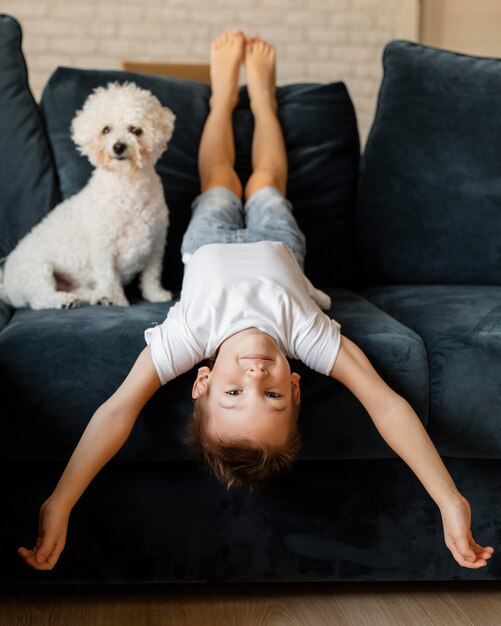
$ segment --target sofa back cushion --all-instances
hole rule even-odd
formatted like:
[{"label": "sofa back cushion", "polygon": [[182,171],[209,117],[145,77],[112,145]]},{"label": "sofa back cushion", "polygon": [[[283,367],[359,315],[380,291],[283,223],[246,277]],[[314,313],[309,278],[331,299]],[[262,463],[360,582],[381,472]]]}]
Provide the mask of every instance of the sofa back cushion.
[{"label": "sofa back cushion", "polygon": [[[342,286],[350,284],[353,274],[354,216],[359,154],[358,130],[352,102],[344,84],[339,82],[327,84],[303,83],[277,87],[280,118],[288,151],[289,171],[287,195],[293,204],[296,217],[308,240],[306,271],[311,280],[320,285]],[[158,161],[156,168],[163,182],[166,200],[170,211],[170,224],[164,261],[163,283],[166,288],[177,289],[181,286],[183,268],[180,253],[181,240],[189,221],[191,203],[200,192],[197,159],[198,148],[205,121],[209,112],[210,87],[200,82],[119,71],[91,70],[58,68],[49,80],[43,93],[41,104],[54,154],[63,197],[67,198],[80,190],[86,183],[92,170],[87,159],[79,155],[71,139],[69,130],[72,117],[95,87],[113,81],[133,81],[141,87],[148,89],[176,114],[176,126],[167,150]],[[251,150],[253,123],[246,86],[240,86],[239,102],[233,116],[235,137],[236,159],[235,167],[244,186],[251,172]]]},{"label": "sofa back cushion", "polygon": [[58,201],[58,196],[56,176],[42,117],[29,88],[27,70],[22,51],[22,31],[18,22],[11,16],[0,13],[0,152],[2,159],[0,170],[0,257],[7,256],[17,243],[35,224],[39,222]]},{"label": "sofa back cushion", "polygon": [[396,39],[386,45],[383,55],[384,77],[380,88],[375,119],[362,157],[357,212],[356,277],[364,285],[400,283],[501,284],[501,59],[478,57],[441,50]]}]

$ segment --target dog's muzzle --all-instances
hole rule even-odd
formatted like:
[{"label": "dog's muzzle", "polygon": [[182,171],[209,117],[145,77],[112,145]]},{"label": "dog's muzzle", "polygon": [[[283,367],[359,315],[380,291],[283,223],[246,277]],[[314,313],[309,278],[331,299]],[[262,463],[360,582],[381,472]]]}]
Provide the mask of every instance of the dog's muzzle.
[{"label": "dog's muzzle", "polygon": [[113,146],[113,153],[118,157],[124,156],[123,155],[123,154],[127,149],[127,145],[121,142],[116,142]]}]

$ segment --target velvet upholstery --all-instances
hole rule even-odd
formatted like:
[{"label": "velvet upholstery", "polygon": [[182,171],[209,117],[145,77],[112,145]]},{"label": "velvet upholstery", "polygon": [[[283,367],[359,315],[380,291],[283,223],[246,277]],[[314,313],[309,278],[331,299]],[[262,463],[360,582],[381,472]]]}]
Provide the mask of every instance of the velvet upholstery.
[{"label": "velvet upholstery", "polygon": [[13,307],[9,305],[2,300],[0,300],[0,331],[5,327],[11,318],[14,311]]},{"label": "velvet upholstery", "polygon": [[[354,210],[358,172],[359,146],[357,126],[353,105],[344,84],[338,82],[329,84],[303,83],[278,86],[277,93],[280,120],[288,153],[288,181],[287,196],[293,204],[296,217],[307,238],[306,272],[312,281],[332,286],[348,285],[352,281],[353,265]],[[87,159],[79,155],[68,132],[72,118],[94,88],[112,81],[132,80],[142,87],[150,90],[177,115],[175,129],[167,150],[156,165],[163,183],[171,221],[167,237],[163,281],[167,289],[180,289],[182,277],[182,265],[179,251],[182,237],[189,222],[191,201],[200,193],[197,163],[197,150],[209,108],[210,86],[193,81],[115,71],[58,68],[49,80],[43,92],[41,104],[58,170],[63,198],[78,192],[89,178],[92,169]],[[246,86],[242,84],[234,118],[236,169],[244,187],[251,172],[251,148],[253,125]],[[324,263],[324,253],[329,249],[329,264]]]},{"label": "velvet upholstery", "polygon": [[[445,545],[439,510],[413,472],[383,441],[364,407],[346,387],[293,361],[292,368],[301,374],[302,407],[298,420],[303,443],[292,473],[274,480],[258,495],[236,486],[229,490],[190,458],[181,441],[191,408],[192,370],[159,390],[144,407],[125,446],[96,477],[72,511],[65,550],[53,572],[35,572],[17,556],[17,547],[34,545],[40,504],[50,495],[92,413],[121,384],[144,344],[143,329],[164,319],[170,305],[145,303],[131,284],[127,291],[130,308],[86,306],[73,310],[15,310],[0,302],[0,489],[4,506],[0,520],[0,581],[9,584],[389,580],[501,580],[501,563],[495,553],[485,569],[460,568]],[[385,75],[360,177],[360,202],[354,211],[359,146],[353,106],[343,83],[282,85],[278,90],[279,112],[289,154],[288,194],[308,240],[307,275],[333,298],[329,314],[341,324],[341,332],[360,346],[383,379],[410,403],[435,442],[457,486],[472,504],[472,534],[481,545],[494,545],[501,535],[500,354],[499,211],[494,165],[484,157],[499,140],[484,129],[497,129],[494,113],[499,104],[497,62],[447,53],[397,40],[385,48]],[[178,124],[168,151],[158,164],[171,214],[164,278],[165,286],[179,285],[182,270],[178,244],[189,218],[189,205],[199,190],[195,156],[208,109],[209,87],[193,82],[108,71],[58,68],[45,88],[40,114],[34,103],[26,119],[37,127],[46,122],[64,198],[78,191],[90,175],[90,167],[72,145],[68,131],[71,118],[93,87],[113,79],[132,79],[151,90],[178,115]],[[249,175],[252,122],[244,86],[234,116],[237,170],[244,185]],[[0,47],[19,51],[20,28],[15,20],[0,15]],[[5,200],[17,190],[14,174],[0,192],[0,216],[15,224],[18,207]],[[25,186],[30,202],[51,188],[44,174],[36,186]],[[12,132],[13,154],[22,155],[26,148],[24,132]],[[34,163],[28,158],[17,167],[41,166],[49,153],[42,151]],[[18,89],[30,98],[24,72],[17,72]],[[32,204],[35,223],[51,205]],[[471,107],[471,129],[464,126],[465,108]],[[2,90],[0,113],[12,103]],[[21,229],[11,229],[9,237],[21,236]]]},{"label": "velvet upholstery", "polygon": [[501,286],[439,285],[393,285],[366,289],[363,295],[406,327],[415,331],[423,340],[428,358],[429,371],[430,413],[428,431],[441,454],[466,458],[501,458]]},{"label": "velvet upholstery", "polygon": [[47,140],[45,125],[29,87],[27,70],[21,46],[22,42],[22,32],[19,23],[10,16],[0,13],[0,152],[2,159],[0,170],[0,258],[6,256],[15,246],[18,240],[46,215],[59,199],[55,170]]},{"label": "velvet upholstery", "polygon": [[[7,328],[0,335],[0,385],[3,389],[4,412],[10,417],[0,422],[0,437],[4,458],[48,461],[69,459],[92,413],[120,386],[144,345],[143,330],[153,323],[160,323],[165,315],[165,303],[151,304],[143,301],[126,308],[86,306],[78,309],[34,311],[25,308],[17,310]],[[428,367],[424,345],[417,334],[360,296],[348,290],[333,289],[329,291],[343,333],[360,345],[388,383],[412,404],[425,425],[428,420]],[[378,433],[364,408],[346,388],[336,381],[310,370],[298,361],[292,361],[292,370],[301,374],[302,406],[299,420],[304,442],[300,459],[381,458],[396,456]],[[192,411],[191,390],[197,371],[197,367],[159,389],[142,411],[132,434],[117,456],[119,461],[176,461],[190,458],[182,440],[187,419]],[[43,448],[38,443],[45,440]]]},{"label": "velvet upholstery", "polygon": [[[334,581],[378,581],[501,580],[501,563],[495,552],[487,567],[473,570],[459,566],[444,544],[440,512],[412,471],[399,459],[338,460],[334,461],[298,461],[293,474],[283,476],[260,494],[251,494],[244,488],[227,489],[189,462],[121,464],[112,460],[100,473],[72,511],[66,545],[55,570],[38,573],[25,565],[14,551],[18,545],[30,545],[36,535],[40,499],[51,492],[63,469],[64,464],[10,461],[0,471],[7,469],[16,480],[3,480],[3,498],[10,504],[9,515],[0,515],[1,561],[0,580],[37,584],[72,583],[112,583]],[[447,468],[472,506],[472,534],[481,544],[498,547],[501,512],[501,460],[443,458]]]},{"label": "velvet upholstery", "polygon": [[385,46],[383,56],[384,76],[379,92],[376,115],[366,145],[362,161],[357,210],[356,277],[362,286],[405,283],[486,284],[501,285],[501,185],[500,180],[501,128],[501,59],[477,57],[437,49],[396,39]]}]

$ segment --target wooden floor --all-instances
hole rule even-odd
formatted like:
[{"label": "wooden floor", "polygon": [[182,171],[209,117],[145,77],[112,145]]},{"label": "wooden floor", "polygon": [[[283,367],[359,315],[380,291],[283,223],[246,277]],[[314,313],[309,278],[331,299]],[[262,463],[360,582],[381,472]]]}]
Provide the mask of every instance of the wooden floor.
[{"label": "wooden floor", "polygon": [[463,625],[496,626],[501,625],[501,582],[463,582],[396,583],[392,582],[344,583],[219,584],[119,586],[49,586],[0,588],[0,626],[6,626],[129,626],[283,626],[287,625],[308,626],[350,625],[357,626],[425,626],[459,626]]}]

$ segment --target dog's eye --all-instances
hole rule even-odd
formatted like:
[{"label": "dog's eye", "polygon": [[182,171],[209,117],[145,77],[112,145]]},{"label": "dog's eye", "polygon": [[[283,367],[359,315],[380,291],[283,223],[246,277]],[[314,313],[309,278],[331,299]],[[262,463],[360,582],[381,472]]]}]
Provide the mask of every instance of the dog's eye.
[{"label": "dog's eye", "polygon": [[141,128],[132,126],[130,128],[129,126],[129,131],[133,134],[137,136],[140,136],[142,133],[143,132]]},{"label": "dog's eye", "polygon": [[108,134],[110,132],[111,128],[109,126],[105,126],[102,131],[102,134]]}]

